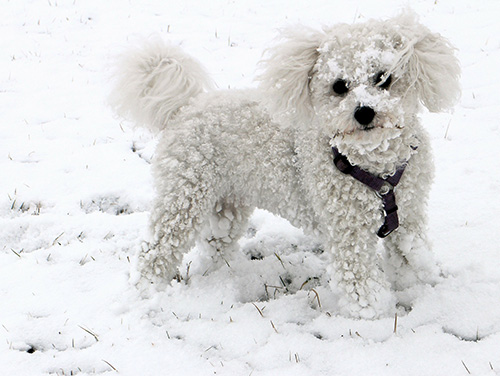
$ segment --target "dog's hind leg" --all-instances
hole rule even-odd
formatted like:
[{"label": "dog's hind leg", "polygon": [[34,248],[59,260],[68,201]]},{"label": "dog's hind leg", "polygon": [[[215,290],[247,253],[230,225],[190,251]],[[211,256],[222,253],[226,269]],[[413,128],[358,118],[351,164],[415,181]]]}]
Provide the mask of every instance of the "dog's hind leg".
[{"label": "dog's hind leg", "polygon": [[219,200],[214,207],[212,213],[208,216],[201,234],[198,245],[201,250],[203,258],[207,260],[209,264],[204,266],[207,271],[215,270],[224,265],[230,266],[232,256],[238,248],[238,240],[243,236],[247,229],[248,219],[254,209],[245,205],[239,204],[234,200],[224,199],[226,200]]},{"label": "dog's hind leg", "polygon": [[142,282],[160,285],[167,284],[174,278],[178,276],[178,267],[182,260],[184,254],[188,252],[194,245],[196,237],[202,229],[211,210],[214,206],[216,201],[215,191],[212,184],[193,172],[184,164],[180,164],[179,169],[166,171],[170,166],[178,164],[167,161],[170,163],[158,163],[156,167],[159,174],[157,181],[157,195],[151,215],[151,225],[152,239],[141,251],[138,258],[138,268]]}]

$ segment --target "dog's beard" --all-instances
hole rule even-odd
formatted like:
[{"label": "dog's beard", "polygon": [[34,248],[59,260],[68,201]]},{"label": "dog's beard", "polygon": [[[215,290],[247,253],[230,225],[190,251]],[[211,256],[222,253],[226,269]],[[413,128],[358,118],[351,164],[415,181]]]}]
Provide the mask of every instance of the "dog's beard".
[{"label": "dog's beard", "polygon": [[334,121],[333,117],[330,124],[332,130],[330,134],[333,139],[340,139],[347,142],[366,144],[376,144],[381,142],[385,139],[391,139],[396,137],[400,134],[400,130],[404,127],[404,120],[391,113],[378,113],[374,119],[373,122],[365,126],[358,123],[351,115],[343,119],[339,115]]},{"label": "dog's beard", "polygon": [[397,138],[401,135],[402,129],[394,127],[390,128],[383,128],[375,127],[368,130],[355,130],[348,132],[336,133],[331,138],[332,146],[340,143],[352,145],[357,148],[364,149],[368,151],[376,149],[385,142]]},{"label": "dog's beard", "polygon": [[412,153],[415,153],[420,143],[419,139],[415,136],[412,125],[409,123],[404,126],[398,123],[398,127],[394,126],[390,128],[376,128],[366,131],[359,130],[348,133],[339,133],[330,138],[330,145],[336,147],[342,154],[347,155],[352,163],[373,172],[382,174],[394,172],[396,168],[409,159]]}]

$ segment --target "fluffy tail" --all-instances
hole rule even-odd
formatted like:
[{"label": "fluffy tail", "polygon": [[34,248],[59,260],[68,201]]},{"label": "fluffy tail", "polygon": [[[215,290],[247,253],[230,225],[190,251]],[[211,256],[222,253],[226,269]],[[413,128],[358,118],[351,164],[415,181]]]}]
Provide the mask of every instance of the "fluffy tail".
[{"label": "fluffy tail", "polygon": [[160,40],[154,40],[146,43],[142,46],[122,56],[118,64],[115,76],[115,84],[108,101],[118,115],[132,120],[138,125],[144,126],[154,132],[161,131],[178,109],[187,104],[192,97],[212,88],[213,84],[200,63],[182,51],[179,47],[164,43]]}]

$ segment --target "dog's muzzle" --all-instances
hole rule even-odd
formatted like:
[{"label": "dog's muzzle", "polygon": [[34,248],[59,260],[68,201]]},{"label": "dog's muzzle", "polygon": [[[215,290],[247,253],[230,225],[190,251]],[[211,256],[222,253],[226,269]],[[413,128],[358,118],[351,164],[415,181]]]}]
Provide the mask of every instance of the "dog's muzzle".
[{"label": "dog's muzzle", "polygon": [[357,122],[361,125],[362,125],[365,130],[373,128],[370,125],[375,117],[376,113],[371,107],[365,106],[360,106],[358,107],[357,107],[354,113],[354,117]]}]

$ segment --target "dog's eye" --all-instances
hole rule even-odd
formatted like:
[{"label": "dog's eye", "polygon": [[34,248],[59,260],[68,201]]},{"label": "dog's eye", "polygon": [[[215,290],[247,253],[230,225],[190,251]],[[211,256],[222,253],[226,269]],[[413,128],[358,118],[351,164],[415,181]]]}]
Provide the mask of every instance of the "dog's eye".
[{"label": "dog's eye", "polygon": [[382,71],[378,73],[377,74],[374,80],[375,87],[376,86],[377,86],[383,89],[387,89],[390,87],[392,80],[392,75],[390,75],[384,79],[386,80],[382,82],[382,80],[386,74],[386,72]]},{"label": "dog's eye", "polygon": [[332,86],[333,92],[338,95],[342,95],[346,94],[349,91],[348,82],[342,79],[337,79]]}]

